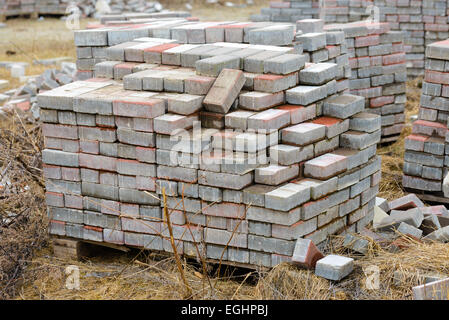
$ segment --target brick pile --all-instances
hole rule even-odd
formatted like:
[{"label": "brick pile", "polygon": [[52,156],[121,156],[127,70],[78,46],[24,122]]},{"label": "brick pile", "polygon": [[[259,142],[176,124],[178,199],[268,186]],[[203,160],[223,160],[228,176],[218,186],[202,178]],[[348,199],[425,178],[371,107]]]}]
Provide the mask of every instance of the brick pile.
[{"label": "brick pile", "polygon": [[441,196],[443,189],[443,180],[447,173],[447,168],[449,165],[449,150],[446,145],[448,138],[448,119],[449,113],[447,108],[449,101],[449,75],[447,70],[449,70],[449,40],[429,44],[426,49],[426,64],[425,77],[422,86],[422,92],[419,111],[418,120],[413,123],[412,128],[412,134],[405,139],[404,167],[403,186],[411,190],[415,190],[419,193],[435,194]]},{"label": "brick pile", "polygon": [[391,142],[397,140],[405,124],[406,80],[407,80],[406,59],[403,42],[403,33],[396,31],[390,31],[389,23],[377,23],[355,22],[354,23],[326,25],[324,29],[328,31],[337,30],[344,30],[349,54],[349,63],[352,71],[349,83],[350,92],[355,95],[366,97],[366,107],[368,112],[382,115],[382,137],[381,142]]},{"label": "brick pile", "polygon": [[[83,79],[92,78],[95,65],[105,61],[117,61],[135,63],[153,63],[150,52],[154,43],[148,43],[148,37],[152,37],[151,41],[160,44],[159,50],[165,50],[181,44],[189,44],[180,48],[172,49],[173,53],[180,56],[189,56],[182,66],[193,67],[196,59],[207,56],[223,54],[240,55],[239,48],[249,48],[246,44],[255,45],[241,54],[253,54],[254,50],[264,51],[265,45],[272,45],[283,46],[272,50],[285,52],[286,49],[299,54],[304,53],[306,57],[306,62],[324,62],[337,63],[339,71],[337,80],[340,87],[348,87],[348,81],[342,81],[349,76],[350,70],[347,50],[343,33],[329,33],[323,32],[321,20],[304,20],[297,23],[298,32],[295,37],[295,26],[290,24],[255,23],[249,22],[198,22],[180,18],[178,19],[158,19],[135,26],[115,26],[118,21],[109,21],[104,25],[96,25],[93,29],[76,32],[75,39],[77,50],[79,76]],[[139,71],[146,66],[132,67],[128,64],[131,72]],[[228,47],[219,51],[213,51],[218,47]],[[136,20],[127,20],[132,23]]]},{"label": "brick pile", "polygon": [[447,1],[425,0],[397,0],[392,2],[376,1],[374,4],[380,8],[380,19],[390,23],[392,30],[399,30],[404,32],[404,45],[407,56],[408,75],[413,77],[423,75],[424,67],[425,46],[435,41],[447,39],[449,36],[449,31],[447,7]]},{"label": "brick pile", "polygon": [[[321,18],[327,23],[336,23],[354,22],[369,19],[373,21],[386,22],[390,24],[391,30],[404,32],[404,47],[407,59],[407,73],[409,77],[423,76],[425,46],[433,42],[449,38],[449,29],[448,18],[449,14],[448,2],[444,0],[379,0],[369,1],[325,0],[321,8],[314,2],[306,2],[307,7],[300,10],[311,10],[312,15],[304,15],[299,18]],[[294,23],[298,15],[288,15],[289,9],[298,2],[271,2],[271,8],[263,8],[261,14],[250,16],[253,21],[289,21]]]},{"label": "brick pile", "polygon": [[[116,66],[90,80],[76,82],[39,95],[45,147],[43,157],[51,235],[172,252],[166,221],[163,211],[162,188],[166,191],[168,209],[178,251],[190,256],[201,254],[209,259],[269,267],[291,259],[298,238],[310,239],[319,246],[330,235],[346,231],[355,232],[372,221],[380,176],[380,157],[376,156],[376,146],[380,138],[380,117],[364,112],[365,98],[345,93],[347,88],[336,84],[343,66],[333,63],[310,63],[297,47],[281,47],[222,42],[197,46],[195,52],[187,55],[190,44],[156,44],[161,39],[147,39],[152,45],[142,52],[152,61],[145,62],[147,69],[133,73],[118,71],[114,80]],[[318,41],[313,34],[301,43],[310,53]],[[183,66],[183,54],[193,60],[195,65]],[[232,48],[238,48],[241,55],[231,55]],[[128,50],[130,55],[140,56],[140,51]]]},{"label": "brick pile", "polygon": [[320,9],[319,8],[319,1],[315,0],[297,1],[299,0],[290,0],[286,1],[270,1],[270,8],[262,8],[260,14],[255,14],[251,15],[250,20],[259,22],[263,21],[284,22],[289,22],[296,23],[297,20],[319,18]]}]

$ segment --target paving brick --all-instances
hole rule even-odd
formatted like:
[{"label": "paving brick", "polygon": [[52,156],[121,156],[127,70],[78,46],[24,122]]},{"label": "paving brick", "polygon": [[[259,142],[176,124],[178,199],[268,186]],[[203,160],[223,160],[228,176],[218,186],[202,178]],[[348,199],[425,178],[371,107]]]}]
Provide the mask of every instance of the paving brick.
[{"label": "paving brick", "polygon": [[322,180],[326,180],[346,170],[347,168],[347,161],[346,157],[329,153],[305,162],[304,167],[304,174],[310,177]]},{"label": "paving brick", "polygon": [[249,44],[274,45],[279,45],[279,46],[292,44],[291,43],[294,37],[294,26],[288,25],[274,25],[250,30],[248,34],[249,36]]},{"label": "paving brick", "polygon": [[239,95],[239,104],[242,108],[254,111],[260,111],[284,103],[284,92],[279,92],[273,93],[252,91],[250,92],[246,92]]},{"label": "paving brick", "polygon": [[301,84],[310,85],[321,85],[335,78],[337,73],[338,65],[333,63],[316,63],[306,67],[299,72],[299,80]]},{"label": "paving brick", "polygon": [[344,119],[348,118],[364,110],[365,105],[363,97],[347,94],[339,96],[330,98],[326,100],[323,106],[323,114],[329,116]]},{"label": "paving brick", "polygon": [[331,280],[338,281],[342,279],[348,275],[353,271],[354,265],[354,259],[336,255],[329,255],[317,261],[315,270],[315,274],[324,278]]},{"label": "paving brick", "polygon": [[409,194],[407,195],[389,202],[389,206],[390,210],[405,210],[415,208],[420,208],[424,207],[424,205],[422,201],[414,194]]},{"label": "paving brick", "polygon": [[306,56],[297,54],[282,54],[284,55],[277,56],[269,59],[264,62],[264,73],[280,74],[285,75],[289,74],[293,72],[301,70],[304,66],[306,61]]},{"label": "paving brick", "polygon": [[288,211],[304,203],[310,199],[310,188],[306,186],[297,184],[287,184],[265,194],[265,207],[271,209],[283,211]]},{"label": "paving brick", "polygon": [[319,140],[323,139],[326,133],[326,126],[320,124],[310,123],[299,123],[301,124],[294,125],[281,130],[282,140],[283,142],[295,145],[304,146]]},{"label": "paving brick", "polygon": [[306,106],[322,99],[326,98],[327,94],[327,90],[326,86],[297,86],[297,87],[290,89],[286,91],[286,101],[291,104]]},{"label": "paving brick", "polygon": [[215,80],[216,79],[212,77],[198,76],[194,76],[187,78],[184,80],[185,92],[189,94],[198,95],[206,95],[213,84]]},{"label": "paving brick", "polygon": [[224,69],[220,73],[214,84],[208,93],[203,101],[203,103],[206,109],[213,112],[223,113],[227,113],[238,95],[244,84],[245,80],[242,72],[238,70]]},{"label": "paving brick", "polygon": [[198,121],[198,116],[196,115],[187,116],[174,114],[164,114],[154,119],[154,128],[155,132],[168,135],[172,134],[177,129],[190,129],[193,125],[194,121]]},{"label": "paving brick", "polygon": [[280,92],[296,86],[297,84],[297,73],[293,73],[286,75],[281,75],[265,74],[254,77],[254,90],[262,92],[266,92],[273,93]]},{"label": "paving brick", "polygon": [[322,253],[318,249],[311,240],[307,239],[303,239],[299,238],[296,242],[292,258],[293,263],[309,269],[315,268],[316,262],[324,257]]},{"label": "paving brick", "polygon": [[220,76],[219,75],[223,69],[240,69],[240,59],[236,57],[227,55],[219,55],[221,56],[216,56],[209,58],[198,60],[195,65],[198,75],[214,77]]},{"label": "paving brick", "polygon": [[168,112],[185,115],[189,115],[198,111],[202,108],[202,104],[204,97],[202,96],[186,94],[182,94],[174,97],[168,98],[167,103],[168,101]]},{"label": "paving brick", "polygon": [[326,44],[326,33],[316,32],[314,33],[308,33],[298,36],[296,36],[296,41],[300,42],[302,45],[304,50],[307,51],[315,51],[319,49],[324,48]]},{"label": "paving brick", "polygon": [[255,182],[268,185],[278,185],[297,176],[299,172],[299,168],[297,165],[287,166],[270,165],[270,166],[263,168],[257,168],[255,172]]}]

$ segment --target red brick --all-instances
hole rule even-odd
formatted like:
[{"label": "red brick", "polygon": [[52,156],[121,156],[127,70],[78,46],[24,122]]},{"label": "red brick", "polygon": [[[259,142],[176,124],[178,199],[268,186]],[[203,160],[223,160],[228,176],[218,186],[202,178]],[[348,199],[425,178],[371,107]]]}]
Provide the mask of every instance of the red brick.
[{"label": "red brick", "polygon": [[389,65],[394,64],[405,63],[406,61],[406,57],[405,53],[394,53],[396,54],[392,54],[383,56],[383,65]]},{"label": "red brick", "polygon": [[78,130],[76,126],[64,125],[60,125],[45,123],[43,124],[42,125],[42,131],[44,136],[49,137],[61,138],[70,139],[78,139]]},{"label": "red brick", "polygon": [[84,167],[87,168],[100,170],[113,171],[115,172],[117,169],[117,159],[115,158],[97,155],[83,154],[82,152],[79,156],[79,161],[80,167]]},{"label": "red brick", "polygon": [[412,128],[412,133],[417,134],[422,134],[426,135],[431,136],[435,134],[443,138],[445,138],[447,130],[447,129],[446,125],[437,122],[433,122],[424,120],[418,120],[413,123]]},{"label": "red brick", "polygon": [[137,176],[136,179],[136,188],[139,190],[153,191],[154,193],[156,190],[156,179],[151,177]]},{"label": "red brick", "polygon": [[365,47],[379,44],[379,35],[370,35],[368,36],[355,37],[355,47]]},{"label": "red brick", "polygon": [[165,113],[165,104],[163,100],[157,99],[150,99],[141,99],[140,101],[126,100],[117,100],[113,102],[113,111],[114,115],[129,117],[146,118],[154,118],[159,116]]},{"label": "red brick", "polygon": [[61,193],[51,192],[47,192],[45,193],[46,199],[46,203],[48,206],[59,207],[64,207],[64,195]]},{"label": "red brick", "polygon": [[163,44],[156,46],[150,48],[144,49],[144,52],[152,52],[161,53],[166,50],[173,48],[180,45],[181,44],[177,44],[169,43],[167,44]]},{"label": "red brick", "polygon": [[[298,242],[303,242],[300,244],[307,247],[305,254],[303,254],[300,251],[301,255],[293,255],[292,260],[293,263],[309,269],[311,269],[315,268],[316,264],[316,262],[324,257],[324,256],[315,245],[312,241],[304,239],[298,239]],[[299,245],[297,242],[297,246]]]},{"label": "red brick", "polygon": [[246,215],[245,205],[241,204],[229,203],[224,202],[222,203],[216,203],[212,205],[207,206],[203,208],[203,214],[207,215],[218,216],[228,218],[233,218],[244,219]]},{"label": "red brick", "polygon": [[80,181],[80,173],[79,168],[73,168],[65,167],[61,167],[62,178],[63,180],[72,181]]},{"label": "red brick", "polygon": [[65,200],[65,206],[68,208],[79,209],[83,209],[83,197],[81,196],[75,195],[65,194],[64,198]]},{"label": "red brick", "polygon": [[50,165],[46,164],[43,164],[43,172],[44,178],[57,179],[61,179],[61,167],[59,166]]},{"label": "red brick", "polygon": [[99,143],[98,141],[88,140],[82,140],[79,142],[80,146],[80,152],[94,154],[99,154]]},{"label": "red brick", "polygon": [[370,101],[370,107],[374,108],[383,106],[384,105],[390,104],[394,102],[394,96],[380,96],[382,97],[371,98]]},{"label": "red brick", "polygon": [[428,82],[442,84],[449,84],[449,73],[437,72],[439,71],[426,70],[425,73],[425,78],[424,80]]}]

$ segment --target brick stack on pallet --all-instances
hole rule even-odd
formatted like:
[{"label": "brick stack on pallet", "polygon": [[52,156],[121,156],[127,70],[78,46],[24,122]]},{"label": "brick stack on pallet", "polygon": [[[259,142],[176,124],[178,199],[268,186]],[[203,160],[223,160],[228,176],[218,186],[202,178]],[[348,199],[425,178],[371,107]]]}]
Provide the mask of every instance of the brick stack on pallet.
[{"label": "brick stack on pallet", "polygon": [[426,66],[425,77],[422,86],[422,91],[418,120],[413,123],[412,132],[405,140],[404,168],[403,186],[410,190],[415,190],[418,196],[425,194],[443,197],[443,180],[446,175],[449,164],[449,150],[446,144],[449,140],[448,133],[449,78],[449,40],[429,44],[426,49]]},{"label": "brick stack on pallet", "polygon": [[[376,146],[380,138],[380,116],[364,113],[365,98],[344,93],[346,88],[336,85],[341,68],[335,63],[306,63],[306,54],[298,54],[298,47],[277,47],[225,42],[198,46],[197,52],[187,54],[191,44],[157,44],[158,39],[149,39],[143,54],[148,59],[147,70],[134,73],[118,72],[123,82],[106,78],[115,75],[115,70],[97,74],[104,77],[73,83],[39,95],[45,142],[43,156],[51,234],[74,239],[171,252],[170,235],[161,194],[164,188],[167,198],[166,202],[178,251],[188,256],[202,255],[213,261],[219,260],[249,266],[272,266],[291,259],[297,238],[311,239],[315,244],[322,244],[329,235],[347,231],[356,232],[372,221],[380,176],[380,157],[376,156]],[[304,47],[318,44],[313,32],[310,39],[302,39]],[[194,67],[182,67],[187,58],[194,62]],[[75,37],[88,37],[93,34],[80,32]],[[128,51],[129,55],[141,55],[137,50]],[[238,48],[240,53],[232,55],[232,48]]]},{"label": "brick stack on pallet", "polygon": [[13,0],[15,1],[9,0],[0,0],[0,19],[4,19],[5,17],[12,16],[20,15],[21,13],[20,6],[20,0]]},{"label": "brick stack on pallet", "polygon": [[69,1],[51,0],[35,0],[36,2],[35,10],[40,14],[49,14],[60,15],[64,15],[68,12],[66,12],[67,8],[69,5]]},{"label": "brick stack on pallet", "polygon": [[350,57],[349,61],[352,71],[349,87],[352,94],[366,97],[366,107],[368,112],[382,115],[382,137],[381,142],[392,142],[397,140],[405,124],[406,80],[407,80],[406,57],[404,50],[402,33],[397,31],[390,31],[388,23],[379,23],[353,22],[355,23],[326,25],[326,31],[341,30],[345,32],[347,45]]}]

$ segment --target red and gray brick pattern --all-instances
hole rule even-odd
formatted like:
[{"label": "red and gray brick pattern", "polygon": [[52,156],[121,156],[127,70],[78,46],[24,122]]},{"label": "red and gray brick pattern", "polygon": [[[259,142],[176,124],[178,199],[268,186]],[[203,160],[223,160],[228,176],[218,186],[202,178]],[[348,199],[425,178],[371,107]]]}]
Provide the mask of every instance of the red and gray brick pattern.
[{"label": "red and gray brick pattern", "polygon": [[[290,28],[266,28],[259,24],[236,24],[204,23],[176,27],[177,43],[160,41],[149,34],[144,42],[157,45],[121,47],[109,42],[100,44],[125,52],[118,64],[102,64],[102,68],[112,68],[92,80],[79,81],[39,95],[38,102],[45,115],[43,129],[45,144],[43,155],[48,213],[51,220],[50,233],[74,238],[172,252],[166,220],[163,214],[162,189],[167,196],[167,206],[179,252],[196,256],[195,244],[205,248],[207,258],[271,267],[282,261],[292,261],[310,267],[321,257],[314,247],[324,243],[329,235],[360,230],[372,221],[379,184],[380,157],[376,156],[376,147],[381,135],[381,116],[365,111],[365,98],[351,94],[348,89],[347,60],[337,60],[345,51],[343,32],[332,32],[328,41],[339,48],[340,55],[330,58],[330,50],[326,46],[327,36],[309,37],[308,50],[303,51],[301,42],[283,47],[244,43],[272,33],[280,35]],[[144,53],[151,52],[152,62],[126,62],[126,55],[136,61],[142,48]],[[211,57],[229,56],[239,59],[239,64],[222,66],[224,60],[210,61]],[[137,41],[126,32],[108,34],[106,39]],[[77,37],[78,43],[87,44],[90,37],[102,42],[89,34]],[[208,68],[198,63],[183,67],[183,59],[189,63],[208,60]],[[203,43],[216,38],[222,43]],[[114,68],[121,65],[121,69],[117,78]],[[304,25],[313,32],[314,25]]]}]

